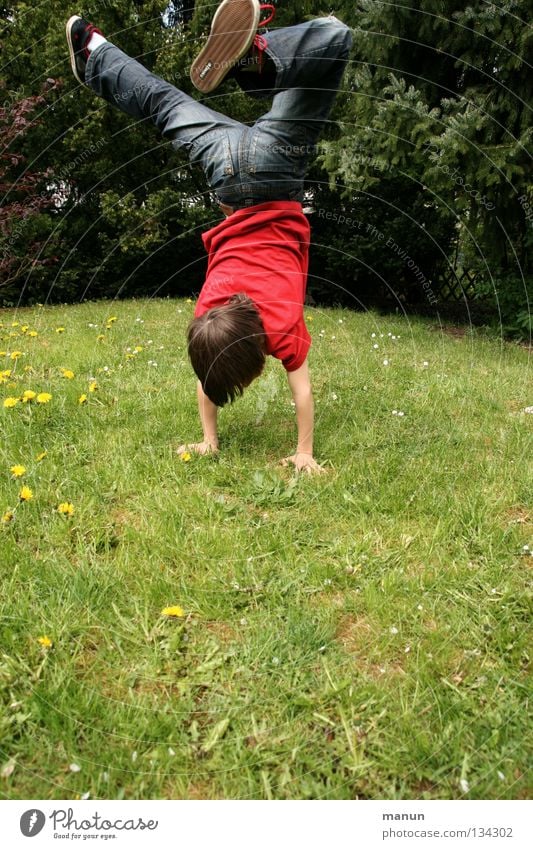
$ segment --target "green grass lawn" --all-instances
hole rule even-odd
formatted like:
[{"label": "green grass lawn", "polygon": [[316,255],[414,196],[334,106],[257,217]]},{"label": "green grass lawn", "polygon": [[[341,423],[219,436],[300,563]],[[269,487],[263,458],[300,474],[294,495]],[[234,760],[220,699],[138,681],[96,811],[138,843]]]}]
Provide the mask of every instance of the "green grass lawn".
[{"label": "green grass lawn", "polygon": [[[528,575],[532,560],[532,415],[523,410],[533,403],[529,351],[478,330],[458,337],[434,330],[432,321],[335,310],[307,310],[313,345],[310,359],[316,402],[316,457],[328,466],[328,475],[298,478],[277,462],[295,449],[295,417],[282,365],[271,358],[264,376],[220,416],[221,454],[180,460],[176,447],[199,437],[194,378],[183,339],[194,304],[171,299],[0,311],[3,382],[0,387],[1,643],[0,672],[0,794],[5,798],[326,798],[522,798],[527,795]],[[51,393],[49,403],[2,404],[27,390]],[[162,615],[167,606],[180,606],[184,616]],[[33,491],[31,501],[18,500],[23,484]],[[73,515],[58,513],[60,503],[73,504]],[[18,479],[9,471],[16,464],[27,469]]]}]

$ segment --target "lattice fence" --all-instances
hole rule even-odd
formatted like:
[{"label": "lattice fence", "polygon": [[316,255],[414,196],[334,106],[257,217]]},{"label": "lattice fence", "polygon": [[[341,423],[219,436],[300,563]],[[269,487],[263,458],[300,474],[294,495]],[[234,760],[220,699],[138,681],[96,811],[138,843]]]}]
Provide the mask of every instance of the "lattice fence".
[{"label": "lattice fence", "polygon": [[476,273],[468,270],[448,268],[445,272],[439,274],[437,278],[432,281],[432,288],[435,293],[441,300],[446,301],[456,302],[473,299],[476,295],[475,282],[477,275]]}]

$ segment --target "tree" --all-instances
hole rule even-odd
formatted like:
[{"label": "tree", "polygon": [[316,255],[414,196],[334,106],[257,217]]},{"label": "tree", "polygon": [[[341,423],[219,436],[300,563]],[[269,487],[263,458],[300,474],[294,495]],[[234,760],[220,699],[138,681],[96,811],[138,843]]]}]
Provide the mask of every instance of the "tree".
[{"label": "tree", "polygon": [[[435,231],[428,227],[424,216],[418,220],[418,240],[437,239],[448,262],[457,256],[460,262],[479,271],[478,291],[487,294],[499,278],[506,294],[516,281],[517,299],[512,309],[525,309],[531,285],[531,226],[527,219],[527,202],[531,203],[531,153],[532,127],[528,70],[533,58],[533,34],[529,25],[528,3],[511,0],[498,5],[476,2],[421,0],[399,4],[361,0],[354,5],[342,4],[355,27],[354,59],[346,80],[351,95],[343,100],[344,131],[342,138],[324,147],[323,163],[335,182],[344,185],[343,196],[351,200],[355,187],[361,197],[371,193],[383,197],[392,181],[397,183],[399,205],[410,218],[417,207],[432,211],[432,220],[441,222]],[[446,219],[452,227],[447,235],[441,231]]]},{"label": "tree", "polygon": [[[2,200],[0,207],[0,296],[4,302],[13,299],[17,281],[22,280],[29,269],[40,269],[55,262],[52,246],[44,252],[40,238],[43,233],[43,211],[54,207],[54,194],[50,186],[50,171],[32,171],[26,168],[26,158],[20,150],[23,138],[37,123],[32,114],[47,101],[42,94],[15,100],[7,95],[0,108],[0,132],[5,146],[0,152],[0,196]],[[57,88],[57,82],[51,79],[45,83],[45,90],[49,92]]]}]

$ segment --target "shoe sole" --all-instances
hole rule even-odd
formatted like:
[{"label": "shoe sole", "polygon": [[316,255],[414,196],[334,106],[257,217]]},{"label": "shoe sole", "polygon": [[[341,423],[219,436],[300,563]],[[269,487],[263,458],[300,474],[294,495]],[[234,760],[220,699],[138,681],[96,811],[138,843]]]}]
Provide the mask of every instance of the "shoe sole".
[{"label": "shoe sole", "polygon": [[81,20],[80,16],[75,15],[70,17],[66,24],[66,36],[69,49],[71,68],[76,79],[83,85],[85,81],[80,78],[77,70],[74,47],[72,41],[71,34],[72,26],[77,20]]},{"label": "shoe sole", "polygon": [[206,44],[191,65],[190,75],[193,85],[203,93],[209,93],[217,87],[231,69],[246,53],[252,44],[259,25],[261,13],[259,0],[224,0],[213,17],[210,34]]}]

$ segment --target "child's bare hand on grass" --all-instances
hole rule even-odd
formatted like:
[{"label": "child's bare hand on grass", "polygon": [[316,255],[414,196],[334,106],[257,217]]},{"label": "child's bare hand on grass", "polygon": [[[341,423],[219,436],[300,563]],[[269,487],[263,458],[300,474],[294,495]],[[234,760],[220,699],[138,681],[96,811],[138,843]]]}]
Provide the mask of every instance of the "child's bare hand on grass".
[{"label": "child's bare hand on grass", "polygon": [[204,440],[203,442],[181,445],[177,450],[177,452],[180,456],[186,453],[195,453],[200,455],[204,455],[218,452],[218,447],[209,442]]},{"label": "child's bare hand on grass", "polygon": [[318,474],[322,474],[327,471],[320,465],[319,465],[311,454],[296,452],[298,453],[285,458],[280,461],[282,466],[294,465],[297,471],[304,471],[309,474],[317,473]]}]

